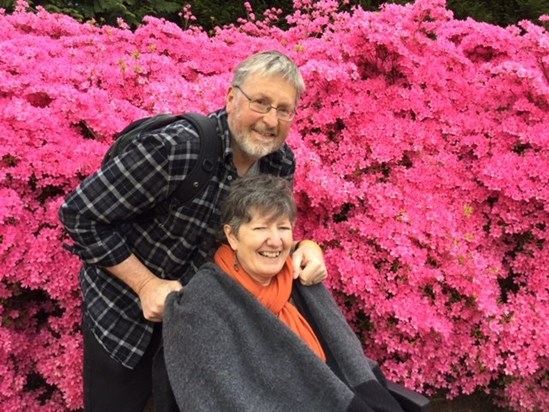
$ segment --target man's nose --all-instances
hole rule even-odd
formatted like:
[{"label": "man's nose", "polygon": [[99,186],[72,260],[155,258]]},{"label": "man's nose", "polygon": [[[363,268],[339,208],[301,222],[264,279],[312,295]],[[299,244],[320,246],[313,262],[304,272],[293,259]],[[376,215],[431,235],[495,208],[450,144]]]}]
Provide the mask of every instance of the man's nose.
[{"label": "man's nose", "polygon": [[278,124],[277,110],[276,109],[271,107],[271,108],[268,112],[264,114],[263,118],[268,127],[275,128]]}]

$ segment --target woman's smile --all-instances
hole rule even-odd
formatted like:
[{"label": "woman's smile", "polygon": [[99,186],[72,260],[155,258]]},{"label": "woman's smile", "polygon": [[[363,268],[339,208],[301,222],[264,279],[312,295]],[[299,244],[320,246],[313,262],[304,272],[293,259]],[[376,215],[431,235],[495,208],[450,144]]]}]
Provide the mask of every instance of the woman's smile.
[{"label": "woman's smile", "polygon": [[282,269],[290,252],[293,242],[293,227],[289,218],[284,216],[280,217],[264,216],[252,210],[250,221],[240,225],[238,233],[234,233],[231,228],[227,228],[227,238],[236,256],[241,267],[253,278],[263,284],[269,284],[272,277],[276,276]]}]

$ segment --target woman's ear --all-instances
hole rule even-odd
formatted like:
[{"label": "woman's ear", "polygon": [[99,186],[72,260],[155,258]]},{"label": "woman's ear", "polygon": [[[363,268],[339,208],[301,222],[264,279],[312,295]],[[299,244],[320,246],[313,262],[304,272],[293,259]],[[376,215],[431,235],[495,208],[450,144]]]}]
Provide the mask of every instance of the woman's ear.
[{"label": "woman's ear", "polygon": [[223,225],[223,230],[225,234],[225,236],[229,244],[234,251],[238,250],[237,249],[238,241],[236,234],[231,226],[227,224]]}]

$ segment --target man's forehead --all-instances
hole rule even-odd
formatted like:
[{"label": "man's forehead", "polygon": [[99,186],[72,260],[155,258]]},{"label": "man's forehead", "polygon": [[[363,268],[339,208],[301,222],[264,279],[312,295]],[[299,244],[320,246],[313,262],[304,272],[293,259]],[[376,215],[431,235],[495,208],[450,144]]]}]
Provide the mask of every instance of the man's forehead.
[{"label": "man's forehead", "polygon": [[246,92],[253,93],[267,97],[272,98],[275,96],[279,99],[283,97],[290,103],[294,103],[296,98],[297,92],[296,87],[289,81],[282,76],[277,74],[251,74],[244,82],[241,86],[247,88]]}]

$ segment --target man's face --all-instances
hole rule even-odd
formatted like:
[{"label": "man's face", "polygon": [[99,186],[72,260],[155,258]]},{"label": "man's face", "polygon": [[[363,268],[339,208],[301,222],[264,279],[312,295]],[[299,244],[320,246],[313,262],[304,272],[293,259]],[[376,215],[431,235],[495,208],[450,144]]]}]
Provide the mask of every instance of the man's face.
[{"label": "man's face", "polygon": [[251,75],[240,87],[242,91],[234,87],[230,87],[226,101],[226,107],[228,114],[228,123],[233,139],[232,144],[233,151],[248,158],[258,159],[279,149],[284,143],[288,135],[292,121],[278,120],[276,109],[271,109],[267,114],[258,113],[250,109],[249,100],[245,97],[244,93],[253,99],[275,107],[291,110],[295,110],[296,88],[280,76]]}]

